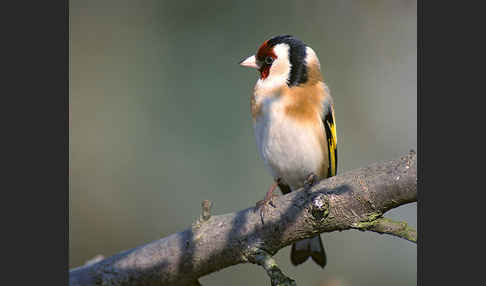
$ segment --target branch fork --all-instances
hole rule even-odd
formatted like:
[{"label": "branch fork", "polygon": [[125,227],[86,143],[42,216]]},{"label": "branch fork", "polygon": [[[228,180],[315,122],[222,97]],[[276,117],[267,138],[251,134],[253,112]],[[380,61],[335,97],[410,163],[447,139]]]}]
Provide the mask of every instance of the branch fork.
[{"label": "branch fork", "polygon": [[254,251],[254,254],[248,258],[249,261],[255,264],[262,266],[265,270],[270,279],[272,286],[296,286],[296,282],[292,279],[285,275],[278,266],[272,256],[264,250],[259,249]]}]

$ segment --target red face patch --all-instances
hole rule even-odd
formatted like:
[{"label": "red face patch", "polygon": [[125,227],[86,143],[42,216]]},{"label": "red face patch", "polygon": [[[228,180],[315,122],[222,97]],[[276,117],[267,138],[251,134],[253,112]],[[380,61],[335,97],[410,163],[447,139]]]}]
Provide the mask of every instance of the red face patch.
[{"label": "red face patch", "polygon": [[267,39],[260,47],[257,52],[256,57],[257,61],[262,64],[261,65],[260,69],[259,69],[261,77],[259,78],[264,79],[268,77],[271,65],[271,62],[270,64],[265,60],[267,57],[271,57],[273,62],[277,57],[273,50],[273,46],[268,45],[268,41]]}]

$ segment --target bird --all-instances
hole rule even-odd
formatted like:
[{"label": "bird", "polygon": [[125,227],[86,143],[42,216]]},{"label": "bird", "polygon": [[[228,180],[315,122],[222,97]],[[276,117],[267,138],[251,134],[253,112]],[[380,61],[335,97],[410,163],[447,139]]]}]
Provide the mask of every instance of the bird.
[{"label": "bird", "polygon": [[[258,152],[274,181],[260,206],[263,224],[263,214],[267,204],[274,206],[272,200],[274,190],[277,185],[284,195],[303,187],[314,184],[319,180],[337,175],[337,137],[334,112],[334,103],[328,87],[324,82],[318,57],[312,48],[292,35],[278,35],[263,42],[255,54],[245,58],[239,62],[240,66],[258,69],[258,77],[250,101],[250,110]],[[296,266],[303,263],[310,257],[318,265],[323,268],[327,265],[326,253],[320,235],[311,238],[297,241],[292,245],[290,257],[292,264]]]}]

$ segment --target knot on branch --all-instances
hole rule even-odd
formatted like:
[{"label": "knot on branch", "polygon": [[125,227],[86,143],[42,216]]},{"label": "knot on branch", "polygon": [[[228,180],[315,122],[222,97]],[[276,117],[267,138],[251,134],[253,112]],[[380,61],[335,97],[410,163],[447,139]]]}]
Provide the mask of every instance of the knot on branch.
[{"label": "knot on branch", "polygon": [[319,223],[326,219],[329,214],[329,201],[326,195],[322,194],[320,194],[313,198],[310,208],[310,212],[314,219]]}]

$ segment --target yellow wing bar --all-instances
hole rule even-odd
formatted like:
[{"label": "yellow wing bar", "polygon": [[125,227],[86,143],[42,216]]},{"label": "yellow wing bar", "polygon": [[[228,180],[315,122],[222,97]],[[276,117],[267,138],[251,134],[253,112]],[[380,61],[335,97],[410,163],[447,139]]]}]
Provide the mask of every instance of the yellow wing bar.
[{"label": "yellow wing bar", "polygon": [[329,154],[329,164],[328,177],[335,176],[337,171],[337,138],[336,127],[334,117],[334,111],[331,105],[328,111],[324,118],[324,124],[326,132]]}]

